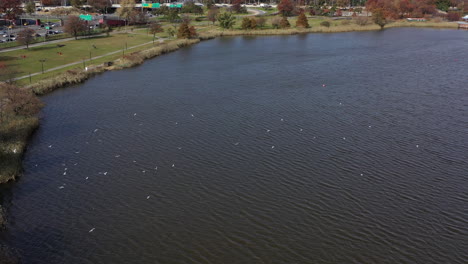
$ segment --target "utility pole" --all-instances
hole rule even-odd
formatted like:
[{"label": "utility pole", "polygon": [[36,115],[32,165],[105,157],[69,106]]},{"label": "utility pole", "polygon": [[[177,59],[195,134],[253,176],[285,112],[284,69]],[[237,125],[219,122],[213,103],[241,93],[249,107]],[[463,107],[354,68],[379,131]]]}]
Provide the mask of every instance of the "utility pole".
[{"label": "utility pole", "polygon": [[42,74],[44,74],[44,63],[46,60],[47,59],[42,59],[38,61],[41,62],[42,68]]}]

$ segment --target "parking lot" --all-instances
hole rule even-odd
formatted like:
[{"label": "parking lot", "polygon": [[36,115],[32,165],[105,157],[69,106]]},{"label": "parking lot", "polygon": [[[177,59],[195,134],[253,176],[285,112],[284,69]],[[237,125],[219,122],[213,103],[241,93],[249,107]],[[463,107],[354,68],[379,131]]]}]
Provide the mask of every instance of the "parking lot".
[{"label": "parking lot", "polygon": [[[35,30],[36,34],[36,38],[44,37],[47,33],[47,36],[52,35],[59,34],[63,33],[63,27],[59,25],[56,23],[48,23],[48,25],[47,22],[39,26],[35,25],[23,26],[16,26],[12,28],[10,28],[6,26],[0,26],[0,43],[15,41],[20,31],[26,28],[29,28]],[[46,27],[50,27],[47,30]]]}]

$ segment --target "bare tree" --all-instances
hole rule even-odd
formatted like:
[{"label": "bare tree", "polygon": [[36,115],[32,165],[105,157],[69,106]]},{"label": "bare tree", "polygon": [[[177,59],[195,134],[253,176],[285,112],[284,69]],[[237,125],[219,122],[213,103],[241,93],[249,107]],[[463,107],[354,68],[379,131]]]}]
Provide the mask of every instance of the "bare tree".
[{"label": "bare tree", "polygon": [[29,43],[30,45],[33,41],[35,37],[36,31],[30,28],[25,28],[18,33],[17,40],[20,44],[25,45],[26,45],[27,49],[29,49]]},{"label": "bare tree", "polygon": [[69,16],[68,20],[65,23],[64,31],[69,34],[75,37],[76,40],[77,38],[77,37],[80,33],[85,32],[87,28],[86,24],[87,23],[79,18],[80,17],[74,16]]},{"label": "bare tree", "polygon": [[157,22],[152,22],[150,25],[149,30],[152,35],[153,33],[153,44],[155,40],[155,35],[160,32],[163,32],[164,31],[161,25]]}]

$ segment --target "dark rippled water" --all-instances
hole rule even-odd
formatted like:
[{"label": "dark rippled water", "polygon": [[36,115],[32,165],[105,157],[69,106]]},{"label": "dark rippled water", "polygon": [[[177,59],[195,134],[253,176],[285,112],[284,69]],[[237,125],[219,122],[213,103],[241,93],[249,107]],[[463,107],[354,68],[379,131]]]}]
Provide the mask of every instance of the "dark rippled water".
[{"label": "dark rippled water", "polygon": [[79,86],[58,91],[44,98],[47,104],[43,112],[42,126],[33,139],[24,161],[25,172],[19,181],[3,191],[3,203],[8,211],[8,231],[1,234],[1,242],[17,249],[26,263],[468,263],[468,35],[466,31],[422,29],[393,29],[380,32],[321,34],[280,37],[225,38],[208,41],[150,61],[137,68],[102,74]]}]

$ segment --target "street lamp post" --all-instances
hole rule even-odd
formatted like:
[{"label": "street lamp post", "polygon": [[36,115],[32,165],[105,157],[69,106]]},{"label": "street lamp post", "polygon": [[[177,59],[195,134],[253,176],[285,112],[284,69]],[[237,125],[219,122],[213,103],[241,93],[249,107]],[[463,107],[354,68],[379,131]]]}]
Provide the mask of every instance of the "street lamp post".
[{"label": "street lamp post", "polygon": [[42,59],[38,61],[41,62],[42,68],[42,74],[44,74],[44,63],[46,60],[47,59]]}]

